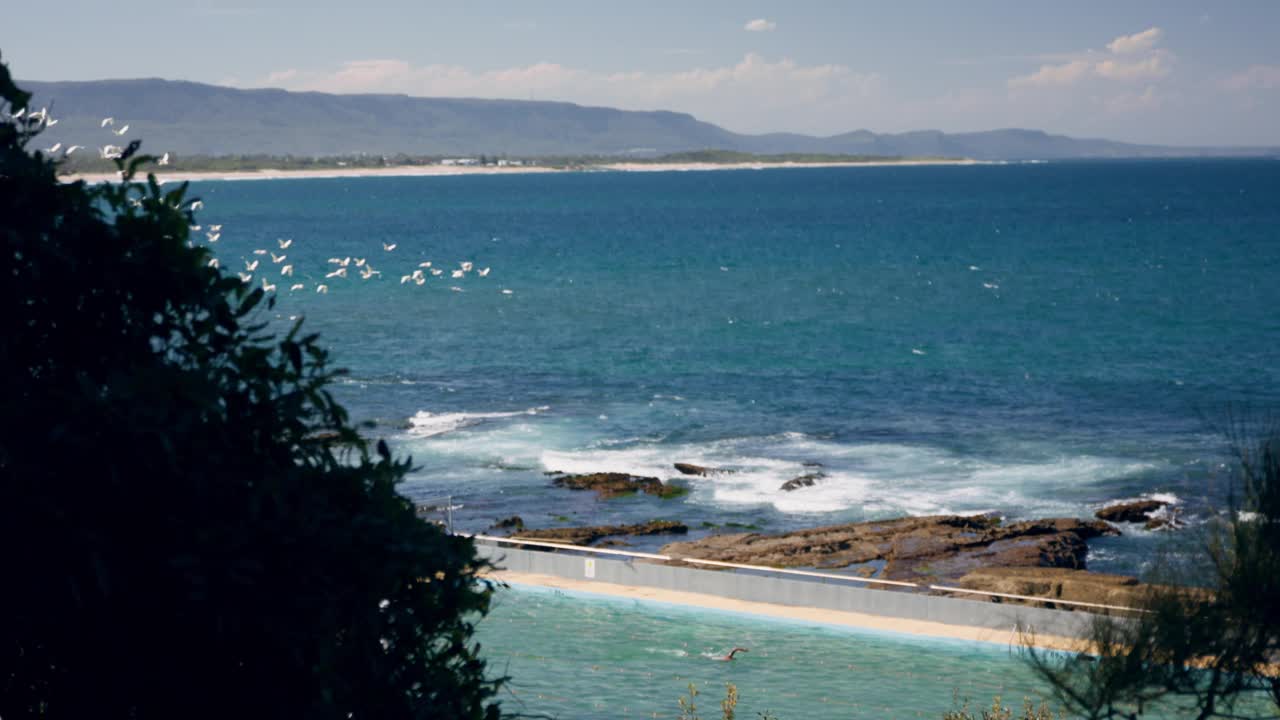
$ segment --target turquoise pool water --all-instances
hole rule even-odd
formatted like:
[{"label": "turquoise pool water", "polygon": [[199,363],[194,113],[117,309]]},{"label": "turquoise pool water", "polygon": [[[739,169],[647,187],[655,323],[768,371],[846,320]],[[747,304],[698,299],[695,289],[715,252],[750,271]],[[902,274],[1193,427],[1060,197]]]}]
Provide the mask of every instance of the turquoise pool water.
[{"label": "turquoise pool water", "polygon": [[[698,687],[698,715],[718,719],[726,683],[735,683],[739,692],[738,718],[754,718],[767,710],[782,720],[821,718],[940,718],[952,705],[953,691],[973,699],[973,705],[986,704],[997,694],[1020,706],[1023,698],[1048,695],[1014,649],[994,644],[919,637],[879,631],[817,625],[742,614],[519,586],[497,592],[492,613],[479,624],[478,637],[493,672],[512,678],[502,696],[506,711],[551,718],[679,718],[679,699],[691,683]],[[731,663],[712,660],[736,645],[751,649]]]}]

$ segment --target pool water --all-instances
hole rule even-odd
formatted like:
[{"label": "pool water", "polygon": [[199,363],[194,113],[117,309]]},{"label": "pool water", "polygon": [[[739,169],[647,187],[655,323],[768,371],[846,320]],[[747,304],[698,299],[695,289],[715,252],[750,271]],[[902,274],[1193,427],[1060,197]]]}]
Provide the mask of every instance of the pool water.
[{"label": "pool water", "polygon": [[[751,719],[766,711],[783,720],[806,718],[939,718],[953,705],[953,694],[972,699],[973,706],[987,705],[997,695],[1020,708],[1024,696],[1037,700],[1049,695],[1019,655],[1019,649],[995,644],[927,638],[873,630],[820,625],[742,614],[521,586],[498,590],[491,614],[479,623],[477,635],[493,673],[511,677],[501,696],[505,711],[550,718],[679,718],[679,700],[693,683],[700,694],[695,701],[701,718],[718,718],[727,682],[738,686],[738,717]],[[750,648],[731,663],[713,660],[736,646]]]}]

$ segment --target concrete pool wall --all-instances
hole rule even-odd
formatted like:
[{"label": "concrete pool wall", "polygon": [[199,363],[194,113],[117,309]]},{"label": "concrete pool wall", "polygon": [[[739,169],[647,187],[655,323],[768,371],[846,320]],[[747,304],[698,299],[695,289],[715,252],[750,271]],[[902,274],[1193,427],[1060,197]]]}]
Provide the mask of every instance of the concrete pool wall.
[{"label": "concrete pool wall", "polygon": [[[1037,638],[1075,639],[1084,637],[1096,616],[1087,612],[1057,610],[892,590],[858,587],[841,580],[768,576],[767,572],[741,572],[701,569],[654,562],[639,558],[586,557],[557,550],[553,552],[499,546],[477,538],[477,553],[514,578],[557,578],[573,582],[573,588],[590,592],[594,585],[607,594],[617,594],[616,587],[641,588],[726,599],[763,606],[777,606],[886,619],[999,633],[999,637],[1015,639],[1022,633],[1029,633]],[[994,641],[995,636],[979,638]]]}]

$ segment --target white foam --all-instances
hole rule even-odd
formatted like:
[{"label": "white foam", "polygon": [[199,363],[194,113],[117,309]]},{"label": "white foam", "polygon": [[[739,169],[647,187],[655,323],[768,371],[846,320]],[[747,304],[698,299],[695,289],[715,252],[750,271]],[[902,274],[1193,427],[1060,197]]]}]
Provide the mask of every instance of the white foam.
[{"label": "white foam", "polygon": [[466,427],[473,426],[493,419],[517,417],[527,415],[535,415],[550,409],[547,405],[521,411],[478,413],[434,413],[427,411],[419,411],[409,419],[410,425],[409,434],[418,437],[430,437],[447,433]]},{"label": "white foam", "polygon": [[[1127,459],[1079,455],[1028,462],[979,460],[939,448],[886,443],[839,444],[798,433],[783,433],[771,436],[729,439],[705,443],[674,445],[648,443],[621,448],[605,441],[583,450],[543,450],[539,458],[544,469],[569,473],[616,472],[667,479],[679,477],[694,488],[688,502],[724,507],[769,506],[788,514],[817,514],[838,511],[859,511],[867,516],[963,514],[1012,509],[1028,514],[1089,514],[1084,504],[1060,498],[1060,488],[1080,487],[1149,470],[1152,465]],[[675,461],[733,471],[705,476],[681,476],[674,468]],[[783,492],[781,486],[794,477],[822,473],[813,485]]]}]

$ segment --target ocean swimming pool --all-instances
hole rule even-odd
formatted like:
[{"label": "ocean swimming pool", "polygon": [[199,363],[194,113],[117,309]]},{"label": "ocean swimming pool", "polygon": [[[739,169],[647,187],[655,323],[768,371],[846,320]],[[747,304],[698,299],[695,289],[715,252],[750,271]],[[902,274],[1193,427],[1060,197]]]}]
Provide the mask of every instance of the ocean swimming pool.
[{"label": "ocean swimming pool", "polygon": [[[940,718],[952,705],[953,692],[972,699],[975,706],[989,703],[996,694],[1020,707],[1023,697],[1038,699],[1048,693],[1018,655],[1018,649],[994,644],[929,638],[880,631],[811,624],[738,613],[714,611],[518,585],[497,591],[492,613],[479,624],[477,635],[492,671],[512,678],[501,696],[506,710],[535,716],[561,718],[678,718],[679,700],[691,683],[698,689],[699,716],[718,717],[727,682],[739,687],[738,717],[752,718],[767,710],[782,720],[801,718]],[[730,663],[712,660],[737,645],[751,650]]]}]

